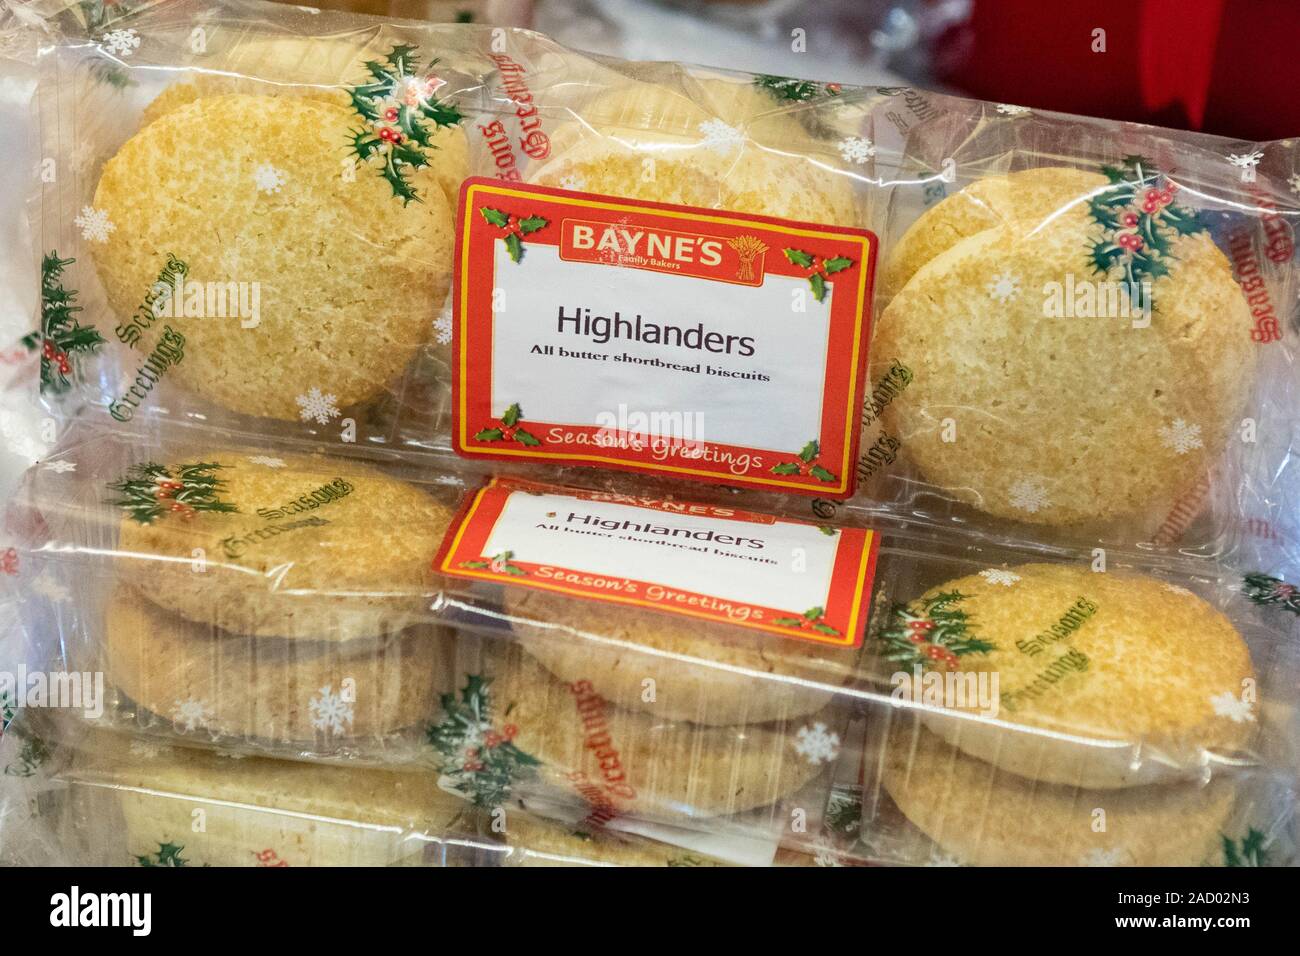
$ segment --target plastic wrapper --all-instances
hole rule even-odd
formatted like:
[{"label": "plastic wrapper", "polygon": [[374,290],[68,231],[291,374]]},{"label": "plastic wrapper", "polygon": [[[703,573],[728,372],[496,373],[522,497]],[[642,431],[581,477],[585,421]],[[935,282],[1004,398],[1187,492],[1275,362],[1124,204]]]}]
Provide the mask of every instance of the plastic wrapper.
[{"label": "plastic wrapper", "polygon": [[1263,528],[1286,524],[1270,496],[1292,442],[1294,354],[1287,331],[1294,294],[1295,145],[1249,144],[896,89],[858,88],[583,57],[533,34],[467,26],[380,21],[239,3],[213,7],[180,3],[137,7],[88,26],[66,14],[45,24],[60,40],[40,48],[36,136],[57,170],[31,199],[52,334],[42,374],[52,411],[91,405],[107,427],[138,415],[225,426],[267,440],[311,437],[428,452],[449,448],[452,229],[459,183],[469,174],[874,231],[882,243],[855,502],[961,529],[1105,546],[1165,548],[1230,557]]},{"label": "plastic wrapper", "polygon": [[[184,430],[158,439],[97,434],[58,458],[76,467],[32,471],[9,517],[28,529],[20,560],[46,584],[23,604],[35,642],[33,670],[103,676],[103,706],[70,710],[64,718],[123,729],[148,742],[352,767],[357,774],[430,771],[441,796],[487,813],[506,806],[575,830],[631,834],[731,863],[771,863],[780,848],[851,861],[925,863],[933,852],[920,833],[966,862],[1079,862],[1094,850],[1117,863],[1202,863],[1244,816],[1278,848],[1289,824],[1296,716],[1287,692],[1297,673],[1293,615],[1254,600],[1247,581],[1203,561],[1111,552],[1104,568],[1087,552],[955,540],[926,525],[882,526],[853,625],[845,626],[837,590],[824,608],[796,608],[766,631],[564,592],[570,570],[557,574],[540,542],[597,519],[638,533],[594,547],[655,571],[681,512],[700,514],[707,546],[676,548],[668,563],[707,596],[738,526],[774,550],[799,541],[815,570],[819,542],[839,557],[863,528],[809,525],[734,509],[734,493],[714,491],[711,504],[650,495],[646,486],[605,480],[582,488],[494,482],[445,470],[300,453],[272,459],[243,446],[194,446]],[[523,528],[540,513],[557,523],[527,548],[465,561],[444,542],[477,540],[471,505],[501,492]],[[1010,825],[997,816],[1019,801],[1051,822],[1039,848],[971,846],[951,836]],[[927,817],[910,772],[956,783],[952,814]],[[791,582],[780,564],[759,582],[774,593],[762,601],[729,591],[731,606],[761,616]],[[1129,835],[1154,833],[1148,811],[1194,841],[1166,848],[1121,843]],[[1112,814],[1108,840],[1094,840],[1090,814],[1099,808]],[[656,502],[659,532],[624,517]],[[135,481],[180,486],[142,504]],[[592,570],[565,541],[563,569]],[[634,574],[615,562],[609,581]]]},{"label": "plastic wrapper", "polygon": [[[132,734],[142,747],[179,745],[294,762],[260,774],[396,774],[476,812],[522,812],[566,831],[655,842],[715,861],[768,864],[793,853],[836,862],[1192,865],[1290,862],[1294,849],[1295,561],[1286,542],[1260,550],[1252,529],[1290,522],[1293,369],[1294,143],[1244,144],[938,96],[586,57],[529,32],[356,18],[248,3],[176,3],[115,9],[8,4],[7,54],[36,72],[33,136],[53,165],[31,199],[32,247],[39,250],[41,382],[60,448],[29,473],[7,518],[21,572],[12,582],[37,670],[103,677],[104,698],[81,717]],[[712,353],[784,343],[711,392],[735,448],[834,403],[848,415],[835,441],[791,433],[707,482],[566,465],[587,458],[625,470],[630,460],[548,453],[557,429],[535,410],[579,387],[596,390],[599,417],[625,401],[670,405],[637,361],[608,372],[589,351],[571,374],[530,382],[468,348],[470,323],[518,328],[485,304],[472,316],[474,239],[513,280],[564,256],[546,249],[547,218],[469,201],[488,187],[547,202],[607,208],[610,231],[662,214],[803,238],[782,249],[734,235],[735,287],[790,293],[813,317],[759,343],[696,326],[698,346]],[[397,863],[421,847],[329,831],[309,856]],[[470,367],[528,390],[526,404],[493,393],[489,422],[465,425]],[[618,256],[582,260],[602,296],[656,288]],[[794,390],[809,350],[841,377]],[[620,449],[666,437],[628,422],[613,428]],[[719,318],[771,330],[773,314],[730,309]],[[553,281],[522,289],[530,307],[552,308]],[[304,809],[268,795],[269,828]],[[136,784],[90,776],[85,787],[103,796]],[[778,379],[788,403],[746,399]],[[645,344],[640,316],[611,333]],[[862,253],[823,256],[817,243],[853,243]],[[793,492],[728,488],[752,477]],[[401,833],[440,830],[402,818]]]}]

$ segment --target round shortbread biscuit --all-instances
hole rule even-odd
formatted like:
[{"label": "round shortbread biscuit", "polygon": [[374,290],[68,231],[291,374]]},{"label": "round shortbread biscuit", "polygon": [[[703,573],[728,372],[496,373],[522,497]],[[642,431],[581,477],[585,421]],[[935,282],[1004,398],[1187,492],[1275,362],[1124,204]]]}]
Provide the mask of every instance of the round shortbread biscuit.
[{"label": "round shortbread biscuit", "polygon": [[702,95],[697,100],[658,84],[638,83],[600,95],[574,108],[581,118],[556,128],[551,138],[550,159],[527,175],[530,182],[622,197],[759,214],[823,224],[860,225],[865,221],[848,175],[838,170],[829,158],[818,156],[816,144],[797,122],[751,87],[721,81],[701,82]]},{"label": "round shortbread biscuit", "polygon": [[[821,709],[831,701],[834,687],[844,684],[858,657],[858,649],[833,647],[659,613],[566,598],[530,588],[505,588],[505,605],[522,648],[562,682],[589,680],[598,685],[602,695],[618,706],[643,711],[662,719],[713,725],[752,724],[798,717]],[[553,622],[593,636],[593,640],[549,634],[552,628],[529,625],[528,621]]]},{"label": "round shortbread biscuit", "polygon": [[[998,517],[1040,524],[1090,526],[1135,518],[1151,525],[1164,516],[1177,494],[1203,475],[1226,446],[1252,383],[1254,362],[1249,309],[1224,257],[1204,231],[1173,238],[1163,265],[1169,270],[1150,286],[1155,310],[1147,317],[1057,317],[1048,308],[1050,291],[1097,280],[1090,267],[1089,243],[1102,235],[1084,203],[1076,203],[1029,230],[1011,221],[960,240],[920,268],[880,315],[872,348],[872,379],[881,383],[899,365],[912,377],[883,410],[881,420],[927,479],[950,496]],[[1128,304],[1127,293],[1115,285],[1115,300]]]},{"label": "round shortbread biscuit", "polygon": [[1232,810],[1234,794],[1229,781],[1219,779],[1205,786],[1189,783],[1097,792],[1031,781],[964,755],[925,729],[894,730],[884,756],[883,786],[903,814],[942,849],[962,864],[985,866],[1196,866],[1209,862],[1220,842],[1222,829]]},{"label": "round shortbread biscuit", "polygon": [[413,628],[403,633],[346,644],[238,636],[161,611],[132,591],[123,589],[112,598],[105,614],[105,668],[110,681],[140,707],[170,720],[180,732],[281,742],[309,742],[314,749],[328,749],[358,740],[373,740],[422,723],[435,709],[434,694],[442,632],[435,628]]},{"label": "round shortbread biscuit", "polygon": [[[307,98],[345,107],[350,106],[349,88],[374,81],[364,65],[369,60],[381,60],[387,49],[365,36],[321,38],[287,37],[245,40],[220,53],[220,69],[196,72],[185,80],[170,84],[144,108],[141,123],[146,124],[175,109],[201,98],[235,93]],[[460,127],[438,127],[431,137],[432,147],[438,151],[429,171],[438,183],[454,214],[460,185],[468,175],[468,144]]]},{"label": "round shortbread biscuit", "polygon": [[118,575],[158,605],[190,619],[239,634],[333,641],[392,634],[422,619],[432,575],[431,559],[452,517],[452,508],[420,489],[356,462],[322,457],[286,457],[261,461],[226,450],[166,466],[151,462],[137,464],[119,481],[109,486],[125,516],[120,521]]},{"label": "round shortbread biscuit", "polygon": [[709,818],[772,805],[812,780],[832,759],[825,749],[810,749],[798,730],[816,723],[827,739],[827,712],[803,720],[738,727],[711,727],[659,718],[610,705],[594,681],[559,682],[515,646],[493,650],[470,669],[458,694],[443,696],[443,714],[429,727],[429,740],[438,752],[445,783],[483,806],[497,805],[508,793],[528,805],[531,800],[585,801],[593,820],[599,822],[625,815],[662,819]]},{"label": "round shortbread biscuit", "polygon": [[[96,752],[86,754],[68,777],[84,787],[110,788],[116,793],[126,825],[125,842],[130,859],[112,862],[159,866],[370,866],[420,862],[427,840],[440,838],[464,808],[464,802],[440,790],[432,775],[253,758],[235,759],[197,749],[168,746],[99,733],[92,739]],[[202,810],[204,827],[195,828],[195,810]]]},{"label": "round shortbread biscuit", "polygon": [[1020,223],[1024,229],[1031,229],[1074,204],[1086,203],[1093,193],[1104,188],[1109,180],[1099,174],[1068,167],[1043,167],[978,179],[925,211],[890,248],[881,268],[877,288],[877,308],[881,310],[922,266],[960,241],[986,229],[1009,222]]},{"label": "round shortbread biscuit", "polygon": [[[135,349],[142,364],[162,342],[174,355],[165,375],[225,407],[248,414],[294,420],[312,412],[301,400],[323,395],[334,408],[352,406],[378,395],[405,367],[425,339],[449,286],[453,239],[448,204],[429,166],[409,172],[421,201],[405,204],[371,165],[344,170],[358,117],[347,108],[316,100],[235,94],[205,97],[166,113],[135,134],[104,167],[93,204],[113,224],[105,241],[91,244],[97,270],[118,319],[117,336]],[[159,280],[175,289],[166,269],[176,261],[185,263],[183,298],[156,299]],[[149,397],[139,381],[112,409],[119,418]]]},{"label": "round shortbread biscuit", "polygon": [[[1119,788],[1205,772],[1215,754],[1234,758],[1250,746],[1255,731],[1254,674],[1249,649],[1230,621],[1205,601],[1188,591],[1152,578],[1120,572],[1099,573],[1069,565],[1035,564],[987,571],[945,583],[893,613],[888,626],[878,633],[878,646],[888,666],[907,671],[920,664],[966,680],[966,699],[946,698],[943,705],[961,717],[930,709],[922,716],[929,728],[971,755],[1035,781],[1093,788]],[[985,674],[985,701],[969,694]]]}]

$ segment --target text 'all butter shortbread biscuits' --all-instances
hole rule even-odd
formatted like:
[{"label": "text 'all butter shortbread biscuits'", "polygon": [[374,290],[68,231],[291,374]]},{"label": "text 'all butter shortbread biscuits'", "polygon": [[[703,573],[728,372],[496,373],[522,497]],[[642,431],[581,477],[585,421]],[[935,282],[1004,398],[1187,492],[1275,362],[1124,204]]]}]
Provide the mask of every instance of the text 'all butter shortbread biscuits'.
[{"label": "text 'all butter shortbread biscuits'", "polygon": [[1209,604],[1189,591],[1152,578],[1120,572],[1099,573],[1069,565],[1036,564],[991,570],[948,582],[897,608],[876,642],[885,667],[912,673],[918,667],[950,677],[984,679],[989,699],[953,694],[921,715],[927,727],[973,756],[1031,780],[1092,788],[1122,788],[1168,778],[1198,776],[1213,756],[1232,758],[1250,747],[1257,726],[1255,676],[1248,647],[1230,621]]},{"label": "text 'all butter shortbread biscuits'", "polygon": [[430,581],[432,557],[452,517],[451,507],[414,486],[345,459],[294,456],[258,461],[230,450],[215,450],[180,463],[138,462],[109,489],[121,511],[117,574],[152,602],[192,620],[239,634],[335,641],[393,633],[420,619]]},{"label": "text 'all butter shortbread biscuits'", "polygon": [[[1225,258],[1190,210],[1177,206],[1171,187],[1150,202],[1136,183],[1092,176],[1093,193],[1061,188],[1055,201],[1041,196],[1030,207],[1054,207],[1044,218],[1008,218],[963,238],[955,226],[951,244],[916,241],[937,253],[918,267],[880,315],[872,348],[872,377],[877,383],[900,365],[908,371],[908,382],[883,409],[882,421],[926,478],[950,496],[998,517],[1040,524],[1087,526],[1136,518],[1150,534],[1179,494],[1203,476],[1226,448],[1252,385],[1254,363],[1249,309]],[[965,208],[961,192],[947,200],[912,227],[924,230],[944,207]],[[1140,212],[1093,205],[1113,194],[1116,204],[1133,198]],[[1091,307],[1076,309],[1079,291],[1092,291]],[[1051,183],[1070,183],[1072,176],[1052,176]],[[1144,215],[1151,224],[1139,235]]]},{"label": "text 'all butter shortbread biscuits'", "polygon": [[884,788],[904,815],[958,863],[982,866],[1199,866],[1211,859],[1221,840],[1221,830],[1233,809],[1234,793],[1230,780],[1217,779],[1208,784],[1184,783],[1092,792],[1072,786],[1035,782],[971,757],[920,727],[892,729],[882,768]]},{"label": "text 'all butter shortbread biscuits'", "polygon": [[376,740],[423,723],[435,709],[435,689],[439,687],[442,631],[433,627],[415,627],[401,633],[345,643],[234,635],[163,611],[125,588],[110,600],[104,623],[107,678],[140,707],[171,721],[176,732],[200,736],[248,738],[274,743],[295,742],[326,751],[356,740]]},{"label": "text 'all butter shortbread biscuits'", "polygon": [[[350,108],[315,99],[233,94],[204,97],[164,113],[133,136],[104,167],[93,204],[115,225],[104,242],[92,244],[96,267],[117,320],[116,337],[145,362],[164,346],[165,376],[224,407],[248,414],[292,420],[312,411],[299,398],[329,396],[332,407],[343,408],[375,398],[400,374],[425,339],[449,286],[452,254],[452,213],[431,167],[439,162],[437,149],[423,150],[431,166],[401,168],[419,199],[406,202],[374,168],[349,160],[359,118]],[[135,384],[109,410],[127,419],[147,401],[158,373]]]}]

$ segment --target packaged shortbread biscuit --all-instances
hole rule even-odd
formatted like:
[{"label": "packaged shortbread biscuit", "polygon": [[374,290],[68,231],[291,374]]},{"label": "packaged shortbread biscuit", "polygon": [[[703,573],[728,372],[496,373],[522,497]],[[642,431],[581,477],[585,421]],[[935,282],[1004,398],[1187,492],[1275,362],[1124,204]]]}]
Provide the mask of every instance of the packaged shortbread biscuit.
[{"label": "packaged shortbread biscuit", "polygon": [[[549,485],[518,477],[488,478],[428,467],[299,453],[256,465],[283,482],[237,484],[251,455],[245,445],[215,446],[185,430],[152,436],[91,436],[31,473],[10,518],[30,529],[18,557],[34,584],[21,606],[46,670],[104,672],[107,694],[100,721],[164,742],[315,763],[326,761],[434,774],[439,791],[483,812],[527,813],[568,831],[621,840],[649,839],[720,862],[770,864],[781,851],[852,861],[925,862],[904,786],[875,766],[905,718],[930,749],[947,748],[981,783],[1079,791],[1126,806],[1151,793],[1223,794],[1205,828],[1226,827],[1254,792],[1295,767],[1289,624],[1234,571],[1191,558],[1154,562],[1150,555],[1112,551],[1104,564],[1089,552],[947,538],[927,524],[825,525],[742,507],[724,493],[689,500],[637,482]],[[121,481],[142,463],[205,460],[216,480],[150,489],[160,512],[139,526],[145,496],[124,497]],[[300,501],[321,523],[258,513],[258,502]],[[245,557],[197,560],[228,537],[255,542]],[[879,832],[867,825],[884,800],[904,814]],[[420,572],[399,588],[398,561],[414,560]],[[337,477],[357,490],[312,498]],[[847,804],[838,793],[862,780],[862,797]],[[363,490],[388,503],[373,510]],[[437,521],[415,520],[437,506]]]},{"label": "packaged shortbread biscuit", "polygon": [[950,527],[1063,542],[1229,555],[1283,519],[1270,492],[1287,457],[1294,357],[1286,335],[1295,294],[1296,148],[1290,142],[1250,144],[892,88],[862,88],[587,57],[530,33],[315,13],[236,0],[214,6],[183,2],[56,12],[27,26],[48,41],[15,44],[41,104],[72,101],[34,130],[56,171],[33,202],[39,245],[46,403],[57,413],[93,405],[107,427],[142,415],[222,423],[245,434],[391,444],[549,473],[569,465],[807,496],[823,516],[837,499]]}]

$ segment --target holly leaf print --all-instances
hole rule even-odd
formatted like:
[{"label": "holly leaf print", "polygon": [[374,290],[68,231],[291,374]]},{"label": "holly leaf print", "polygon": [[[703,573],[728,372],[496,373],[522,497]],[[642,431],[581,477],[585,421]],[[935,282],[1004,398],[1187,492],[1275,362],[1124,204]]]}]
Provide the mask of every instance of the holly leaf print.
[{"label": "holly leaf print", "polygon": [[782,617],[774,619],[774,623],[780,626],[789,627],[798,627],[802,622],[802,618],[788,617]]},{"label": "holly leaf print", "polygon": [[511,233],[505,237],[505,243],[507,250],[512,262],[516,263],[520,262],[523,252],[523,245],[518,235]]},{"label": "holly leaf print", "polygon": [[827,625],[821,623],[812,625],[812,629],[828,636],[839,636],[840,632],[836,629]]},{"label": "holly leaf print", "polygon": [[515,439],[522,444],[526,446],[541,446],[541,441],[525,429],[519,428],[515,432]]},{"label": "holly leaf print", "polygon": [[831,483],[837,481],[837,476],[822,466],[817,465],[810,468],[810,474],[814,477],[823,482]]},{"label": "holly leaf print", "polygon": [[465,562],[460,562],[459,566],[466,569],[474,569],[481,570],[486,569],[490,566],[488,561],[467,561]]},{"label": "holly leaf print", "polygon": [[789,262],[800,267],[805,268],[811,267],[813,263],[813,259],[812,255],[804,251],[790,248],[785,248],[783,252]]},{"label": "holly leaf print", "polygon": [[809,279],[810,286],[816,301],[820,302],[824,301],[827,286],[824,278],[819,274],[813,274]]},{"label": "holly leaf print", "polygon": [[490,224],[496,227],[505,227],[508,222],[508,215],[501,211],[487,207],[481,207],[480,212],[485,220]]},{"label": "holly leaf print", "polygon": [[503,436],[503,431],[499,428],[483,429],[473,435],[473,439],[479,441],[499,441]]},{"label": "holly leaf print", "polygon": [[772,473],[779,475],[793,475],[799,473],[799,468],[796,464],[787,462],[788,463],[780,463],[776,465],[771,469]]},{"label": "holly leaf print", "polygon": [[808,462],[813,461],[819,453],[819,442],[816,440],[811,440],[802,448],[798,456],[801,461]]},{"label": "holly leaf print", "polygon": [[501,420],[506,427],[515,426],[521,417],[521,409],[519,403],[514,403],[507,408]]},{"label": "holly leaf print", "polygon": [[851,258],[841,256],[829,259],[824,262],[824,269],[829,274],[840,272],[850,267],[854,263]]},{"label": "holly leaf print", "polygon": [[803,615],[807,620],[814,621],[820,618],[824,613],[824,608],[819,606],[808,609]]},{"label": "holly leaf print", "polygon": [[539,230],[548,224],[548,220],[540,216],[530,216],[520,220],[519,223],[520,230],[525,234],[530,234]]}]

